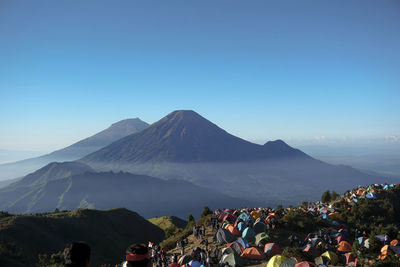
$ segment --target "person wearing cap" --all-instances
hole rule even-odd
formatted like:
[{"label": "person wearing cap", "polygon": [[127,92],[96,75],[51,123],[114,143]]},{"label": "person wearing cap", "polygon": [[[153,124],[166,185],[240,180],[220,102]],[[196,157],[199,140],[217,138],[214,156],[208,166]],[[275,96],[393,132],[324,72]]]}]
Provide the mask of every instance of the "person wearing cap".
[{"label": "person wearing cap", "polygon": [[143,244],[132,244],[127,248],[126,253],[126,260],[123,264],[123,267],[151,267],[152,265],[152,261],[151,263],[150,257],[147,246]]},{"label": "person wearing cap", "polygon": [[69,242],[63,252],[64,262],[64,266],[69,267],[89,267],[90,265],[90,256],[91,250],[89,245],[84,242]]}]

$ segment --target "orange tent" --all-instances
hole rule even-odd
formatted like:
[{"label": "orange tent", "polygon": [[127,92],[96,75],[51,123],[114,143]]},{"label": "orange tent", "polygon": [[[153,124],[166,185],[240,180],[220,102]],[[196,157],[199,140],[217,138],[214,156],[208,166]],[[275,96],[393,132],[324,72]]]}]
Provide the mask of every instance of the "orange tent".
[{"label": "orange tent", "polygon": [[390,243],[391,246],[395,246],[399,245],[399,241],[397,239],[393,239]]},{"label": "orange tent", "polygon": [[253,247],[248,247],[250,248],[245,249],[241,255],[241,257],[249,259],[259,259],[261,260],[266,258],[266,255],[261,251],[257,248]]},{"label": "orange tent", "polygon": [[378,258],[381,260],[384,260],[387,256],[389,252],[389,247],[388,245],[384,245],[381,250],[381,253]]},{"label": "orange tent", "polygon": [[350,252],[352,251],[352,247],[350,243],[346,241],[341,241],[338,246],[338,249],[336,249],[340,252],[345,252],[343,253]]},{"label": "orange tent", "polygon": [[362,195],[363,194],[363,190],[359,189],[360,190],[357,190],[356,194],[358,195]]},{"label": "orange tent", "polygon": [[230,231],[234,236],[240,236],[242,235],[240,231],[237,228],[230,224],[229,224],[224,228]]}]

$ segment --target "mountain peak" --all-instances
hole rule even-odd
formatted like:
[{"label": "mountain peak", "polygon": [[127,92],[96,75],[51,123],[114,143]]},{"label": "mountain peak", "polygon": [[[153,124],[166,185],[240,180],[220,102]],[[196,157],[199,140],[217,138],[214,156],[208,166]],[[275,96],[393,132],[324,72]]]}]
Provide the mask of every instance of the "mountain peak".
[{"label": "mountain peak", "polygon": [[112,124],[111,125],[109,128],[116,127],[132,125],[143,124],[148,124],[146,123],[139,118],[137,117],[135,118],[130,118],[122,120],[119,121]]},{"label": "mountain peak", "polygon": [[271,145],[276,146],[288,146],[287,143],[286,143],[282,140],[280,139],[276,139],[278,140],[268,141],[263,145],[266,146],[273,146]]},{"label": "mountain peak", "polygon": [[183,120],[181,119],[188,120],[192,120],[199,119],[206,120],[206,119],[194,111],[192,110],[175,110],[164,117],[163,119],[170,120]]},{"label": "mountain peak", "polygon": [[[83,162],[91,163],[100,162],[104,163],[109,162],[118,162],[117,164],[153,162],[210,162],[255,161],[273,158],[275,153],[282,157],[292,157],[293,154],[297,156],[300,154],[282,141],[269,142],[264,146],[258,145],[239,138],[228,133],[213,123],[192,110],[175,110],[156,122],[152,124],[142,131],[126,137],[102,149],[83,158]],[[264,149],[268,147],[272,147],[272,149]]]}]

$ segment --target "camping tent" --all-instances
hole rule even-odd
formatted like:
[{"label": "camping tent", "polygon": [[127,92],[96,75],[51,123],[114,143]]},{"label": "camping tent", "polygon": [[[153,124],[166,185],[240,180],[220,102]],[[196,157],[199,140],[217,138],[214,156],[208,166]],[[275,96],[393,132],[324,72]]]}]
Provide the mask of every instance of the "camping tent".
[{"label": "camping tent", "polygon": [[267,267],[280,267],[282,263],[286,261],[288,259],[284,256],[280,255],[276,255],[272,257],[268,262],[266,266]]},{"label": "camping tent", "polygon": [[235,252],[235,253],[239,255],[242,254],[243,250],[244,252],[244,249],[239,243],[235,241],[236,242],[234,242],[227,244],[227,248],[228,247],[232,248]]},{"label": "camping tent", "polygon": [[298,263],[297,259],[292,257],[293,258],[290,258],[283,262],[279,267],[293,267]]},{"label": "camping tent", "polygon": [[260,233],[265,232],[266,228],[266,224],[264,222],[260,221],[256,222],[253,226],[254,231],[256,234]]},{"label": "camping tent", "polygon": [[352,247],[350,243],[346,241],[341,241],[338,246],[338,249],[336,249],[340,252],[350,252],[352,251]]},{"label": "camping tent", "polygon": [[305,261],[303,261],[298,263],[294,266],[297,267],[316,267],[318,266],[314,263]]},{"label": "camping tent", "polygon": [[339,259],[337,255],[336,254],[336,253],[329,251],[327,251],[320,255],[323,257],[326,257],[330,262],[331,264],[336,265],[339,261]]},{"label": "camping tent", "polygon": [[254,259],[261,260],[266,258],[266,255],[261,251],[257,248],[253,247],[248,247],[250,248],[245,249],[241,255],[241,257],[249,259]]},{"label": "camping tent", "polygon": [[282,251],[278,244],[274,243],[267,243],[264,248],[264,252],[268,257],[272,257],[278,254],[281,254],[282,252]]},{"label": "camping tent", "polygon": [[235,238],[232,234],[232,233],[225,229],[219,228],[216,234],[216,238],[215,238],[218,243],[225,244],[233,242],[235,239]]},{"label": "camping tent", "polygon": [[240,238],[239,238],[235,241],[237,242],[245,249],[249,247],[250,247],[249,243],[246,239]]},{"label": "camping tent", "polygon": [[226,229],[231,232],[234,236],[241,236],[241,232],[235,227],[231,224],[229,224],[225,226],[225,230]]},{"label": "camping tent", "polygon": [[248,227],[243,231],[242,236],[242,237],[246,239],[251,242],[255,241],[255,235],[256,235],[253,229],[249,227]]},{"label": "camping tent", "polygon": [[244,262],[243,259],[239,256],[233,253],[229,254],[227,254],[223,255],[219,263],[222,265],[226,263],[230,264],[228,265],[234,267],[244,266]]},{"label": "camping tent", "polygon": [[255,238],[255,242],[256,246],[264,247],[267,242],[268,244],[268,242],[270,238],[268,234],[266,233],[261,233],[257,234]]}]

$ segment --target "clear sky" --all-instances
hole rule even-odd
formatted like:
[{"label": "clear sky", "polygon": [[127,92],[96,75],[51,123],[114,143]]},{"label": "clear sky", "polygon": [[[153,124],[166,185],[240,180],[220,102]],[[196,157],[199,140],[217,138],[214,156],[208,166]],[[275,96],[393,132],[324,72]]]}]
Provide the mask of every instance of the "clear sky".
[{"label": "clear sky", "polygon": [[263,142],[270,139],[305,140],[397,139],[400,135],[400,1],[370,0],[306,1],[262,0],[246,1],[223,0],[201,1],[174,0],[146,1],[70,1],[24,1],[2,0],[0,7],[0,149],[11,149],[48,151],[63,147],[106,128],[112,123],[125,118],[138,117],[151,124],[175,109],[193,109],[229,132],[245,139]]}]

